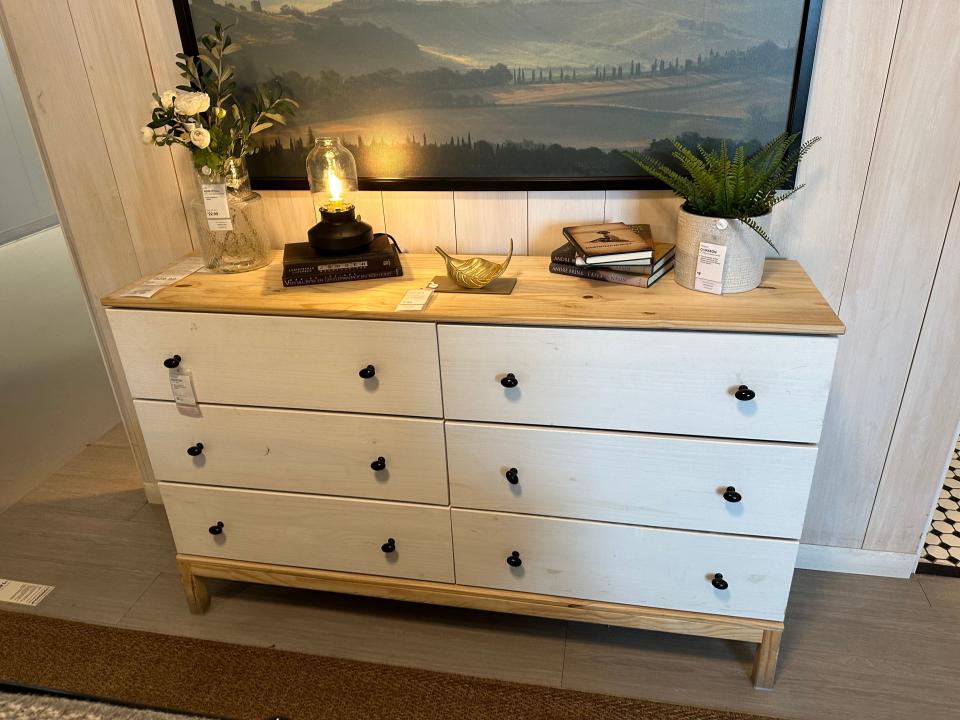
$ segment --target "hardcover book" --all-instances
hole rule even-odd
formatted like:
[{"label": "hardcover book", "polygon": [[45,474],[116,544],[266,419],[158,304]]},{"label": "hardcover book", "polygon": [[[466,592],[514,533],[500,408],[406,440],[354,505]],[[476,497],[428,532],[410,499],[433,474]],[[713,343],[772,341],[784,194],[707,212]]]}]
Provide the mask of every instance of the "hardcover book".
[{"label": "hardcover book", "polygon": [[560,274],[644,288],[650,287],[668,272],[673,266],[673,260],[671,259],[650,275],[625,273],[605,268],[588,267],[552,262],[548,268],[551,273]]},{"label": "hardcover book", "polygon": [[284,248],[282,281],[284,286],[293,286],[402,276],[403,272],[397,247],[390,237],[384,234],[377,234],[367,252],[348,256],[322,256],[317,254],[307,242],[286,244]]},{"label": "hardcover book", "polygon": [[608,223],[591,225],[575,226],[563,228],[563,234],[573,246],[579,256],[589,265],[600,263],[609,263],[651,259],[653,255],[654,245],[649,225],[637,225],[630,227],[623,223]]},{"label": "hardcover book", "polygon": [[[608,264],[596,264],[591,267],[598,269],[608,269],[629,274],[650,275],[658,271],[667,263],[673,260],[675,253],[675,245],[671,243],[658,243],[654,243],[654,251],[653,256],[650,260],[628,265]],[[575,266],[585,267],[569,242],[551,252],[551,262]]]}]

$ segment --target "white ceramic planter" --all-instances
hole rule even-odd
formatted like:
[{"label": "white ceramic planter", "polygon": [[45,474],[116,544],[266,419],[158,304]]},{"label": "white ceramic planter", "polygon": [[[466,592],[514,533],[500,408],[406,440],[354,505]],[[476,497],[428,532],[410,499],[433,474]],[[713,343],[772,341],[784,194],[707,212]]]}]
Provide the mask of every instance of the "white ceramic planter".
[{"label": "white ceramic planter", "polygon": [[[695,289],[695,274],[701,241],[726,246],[722,285],[723,294],[744,292],[756,288],[761,282],[768,244],[753,229],[736,219],[723,219],[701,216],[689,213],[681,207],[678,215],[674,276],[677,283],[688,289]],[[768,231],[770,214],[755,218],[760,226]]]}]

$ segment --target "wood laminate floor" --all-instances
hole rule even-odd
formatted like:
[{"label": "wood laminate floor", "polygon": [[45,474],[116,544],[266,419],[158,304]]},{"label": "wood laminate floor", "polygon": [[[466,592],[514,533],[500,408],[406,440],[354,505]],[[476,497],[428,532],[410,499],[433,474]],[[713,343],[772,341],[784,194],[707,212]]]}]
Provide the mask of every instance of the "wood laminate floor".
[{"label": "wood laminate floor", "polygon": [[56,589],[36,609],[2,603],[6,609],[131,628],[589,691],[767,714],[791,719],[904,720],[957,717],[957,685],[937,680],[960,674],[960,579],[924,575],[905,580],[798,571],[791,597],[776,689],[766,692],[752,690],[749,675],[754,645],[732,642],[250,585],[211,582],[212,608],[204,617],[189,614],[176,573],[173,545],[161,507],[146,504],[124,433],[117,428],[0,516],[0,577],[55,585]]}]

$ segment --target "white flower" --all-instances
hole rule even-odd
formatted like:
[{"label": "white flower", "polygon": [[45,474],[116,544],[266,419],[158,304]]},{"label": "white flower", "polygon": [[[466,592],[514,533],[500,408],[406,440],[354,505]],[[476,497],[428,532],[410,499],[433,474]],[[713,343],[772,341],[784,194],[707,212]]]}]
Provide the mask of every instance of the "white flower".
[{"label": "white flower", "polygon": [[190,132],[190,139],[191,143],[201,149],[208,147],[210,140],[210,135],[209,131],[203,128],[196,128]]},{"label": "white flower", "polygon": [[195,122],[191,121],[187,121],[182,123],[183,126],[187,133],[192,132],[196,126],[197,126]]},{"label": "white flower", "polygon": [[200,92],[187,92],[176,95],[174,102],[175,110],[179,115],[192,116],[204,112],[210,108],[210,98],[206,93]]},{"label": "white flower", "polygon": [[208,176],[212,174],[212,170],[209,166],[205,165],[201,168],[202,175]]},{"label": "white flower", "polygon": [[152,144],[154,141],[154,131],[150,128],[145,126],[140,129],[142,142],[145,144]]},{"label": "white flower", "polygon": [[161,95],[161,105],[163,109],[167,110],[173,107],[177,94],[174,90],[166,90]]}]

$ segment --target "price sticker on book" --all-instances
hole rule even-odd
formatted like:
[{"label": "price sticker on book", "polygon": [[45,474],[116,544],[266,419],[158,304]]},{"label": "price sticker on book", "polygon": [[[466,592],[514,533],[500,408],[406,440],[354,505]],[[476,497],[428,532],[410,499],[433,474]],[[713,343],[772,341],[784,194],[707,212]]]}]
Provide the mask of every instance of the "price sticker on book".
[{"label": "price sticker on book", "polygon": [[228,201],[226,184],[202,184],[202,197],[209,230],[214,231],[229,231],[233,230]]},{"label": "price sticker on book", "polygon": [[725,260],[726,246],[712,243],[700,242],[697,263],[695,273],[695,290],[716,294],[722,294],[724,264]]}]

